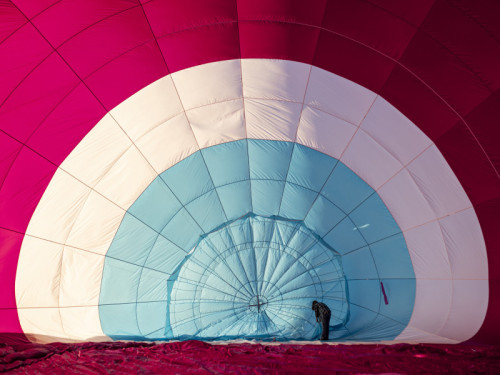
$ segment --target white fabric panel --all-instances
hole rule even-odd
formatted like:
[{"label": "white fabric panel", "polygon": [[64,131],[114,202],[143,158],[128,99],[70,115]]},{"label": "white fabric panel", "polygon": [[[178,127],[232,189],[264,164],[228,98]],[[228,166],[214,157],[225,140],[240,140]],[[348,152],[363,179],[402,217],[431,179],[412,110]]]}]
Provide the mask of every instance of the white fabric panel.
[{"label": "white fabric panel", "polygon": [[197,108],[187,111],[186,113],[200,148],[203,148],[218,144],[246,138],[246,131],[245,127],[243,99],[237,99],[235,100],[227,101]]},{"label": "white fabric panel", "polygon": [[[465,318],[472,327],[481,325],[487,306],[487,290],[480,280],[455,281],[452,289],[450,279],[471,278],[487,280],[486,250],[477,218],[471,204],[452,171],[436,147],[405,117],[391,105],[368,90],[339,76],[305,64],[287,61],[253,59],[222,61],[191,68],[160,79],[123,102],[102,119],[77,146],[56,172],[33,215],[27,231],[50,241],[39,240],[26,236],[23,242],[16,280],[16,297],[19,306],[56,306],[59,299],[59,264],[63,243],[79,249],[64,250],[61,301],[70,305],[90,305],[86,307],[62,308],[18,309],[23,331],[36,335],[34,340],[49,340],[39,335],[87,339],[88,335],[101,336],[97,304],[103,258],[128,207],[134,202],[154,177],[199,149],[237,139],[250,138],[295,141],[340,159],[379,193],[404,231],[417,279],[417,294],[414,311],[409,325],[398,338],[432,342],[445,335],[441,342],[453,341],[457,335],[464,339],[470,334],[461,329]],[[451,306],[469,315],[448,316]],[[460,304],[470,300],[474,314]],[[241,99],[243,91],[247,95],[259,97]],[[402,166],[413,160],[407,167],[412,178]],[[88,189],[95,186],[100,193]]]},{"label": "white fabric panel", "polygon": [[424,331],[414,327],[408,326],[396,339],[395,341],[409,343],[420,343],[423,341],[427,343],[450,344],[456,344],[461,341],[453,340]]},{"label": "white fabric panel", "polygon": [[[453,289],[452,280],[446,279],[417,279],[415,303],[413,313],[408,326],[417,328],[424,331],[439,335],[439,331],[447,321],[453,297]],[[403,336],[404,330],[401,334]]]},{"label": "white fabric panel", "polygon": [[66,331],[70,335],[70,337],[76,341],[92,341],[94,342],[111,341],[111,339],[105,336],[101,328],[99,317],[98,306],[88,306],[66,307],[60,309],[61,320]]},{"label": "white fabric panel", "polygon": [[306,95],[305,104],[321,109],[340,118],[359,126],[376,97],[376,94],[357,84],[344,78],[319,68],[313,66],[310,76]]},{"label": "white fabric panel", "polygon": [[[59,168],[55,173],[51,182],[51,186],[64,186],[65,191],[63,192],[59,189],[50,188],[46,190],[37,207],[38,216],[30,221],[26,233],[33,236],[43,238],[48,238],[55,242],[64,243],[76,219],[91,191],[91,189]],[[52,220],[46,220],[48,216]],[[44,218],[40,220],[37,218]]]},{"label": "white fabric panel", "polygon": [[434,213],[425,199],[418,187],[406,169],[403,169],[393,177],[386,183],[379,188],[378,193],[400,227],[402,231],[430,221],[435,219]]},{"label": "white fabric panel", "polygon": [[76,221],[68,238],[66,244],[70,246],[82,249],[99,254],[105,254],[113,238],[124,215],[125,211],[96,192],[92,192],[86,202]]},{"label": "white fabric panel", "polygon": [[488,279],[488,273],[486,249],[480,226],[478,222],[473,208],[446,217],[440,221],[446,247],[447,247],[452,272],[455,279]]},{"label": "white fabric panel", "polygon": [[444,326],[438,334],[448,338],[460,341],[464,341],[470,338],[478,331],[481,326],[486,314],[486,309],[481,307],[487,305],[489,296],[489,289],[488,280],[453,280],[453,298],[448,318]]},{"label": "white fabric panel", "polygon": [[241,64],[240,60],[230,60],[211,63],[189,68],[172,74],[172,78],[177,89],[180,98],[185,110],[201,106],[242,97]]},{"label": "white fabric panel", "polygon": [[455,175],[440,152],[435,145],[433,145],[406,167],[414,177],[416,183],[422,191],[438,217],[442,217],[446,215],[472,206],[466,194]]},{"label": "white fabric panel", "polygon": [[372,139],[368,134],[359,129],[355,134],[351,142],[340,160],[344,163],[373,188],[376,190],[398,172],[403,166],[381,146]]},{"label": "white fabric panel", "polygon": [[243,94],[245,98],[271,99],[298,102],[303,102],[309,76],[311,69],[310,65],[290,61],[280,60],[245,59],[241,61],[242,70]]},{"label": "white fabric panel", "polygon": [[[60,269],[64,246],[60,244],[55,243],[28,236],[25,236],[23,240],[23,250],[20,254],[18,262],[18,272],[16,276],[16,301],[18,308],[31,307],[58,307],[58,298],[60,275]],[[36,283],[31,279],[28,275],[36,276]],[[39,287],[43,284],[43,288]]]},{"label": "white fabric panel", "polygon": [[381,97],[377,97],[374,103],[362,123],[361,128],[388,151],[394,157],[403,165],[407,164],[424,150],[433,143],[427,136],[399,111],[395,110],[393,106]]},{"label": "white fabric panel", "polygon": [[86,184],[93,187],[114,163],[132,144],[130,140],[123,131],[108,113],[96,125],[81,141],[64,161],[60,167]]},{"label": "white fabric panel", "polygon": [[104,256],[78,249],[76,249],[66,246],[64,252],[61,270],[61,279],[59,295],[59,306],[81,306],[98,305],[101,280],[102,271],[104,264]]},{"label": "white fabric panel", "polygon": [[73,341],[64,330],[61,321],[60,308],[53,307],[55,308],[28,308],[18,309],[18,315],[24,332],[28,332],[28,337],[30,341],[39,343],[56,342],[73,342]]},{"label": "white fabric panel", "polygon": [[318,109],[305,105],[302,112],[297,134],[297,142],[304,145],[322,152],[338,159],[339,159],[356,131],[356,127],[350,123],[329,114]]},{"label": "white fabric panel", "polygon": [[298,103],[278,101],[274,100],[250,99],[245,99],[245,111],[247,131],[247,137],[250,138],[289,141],[295,141],[296,134],[301,112],[302,104]]},{"label": "white fabric panel", "polygon": [[436,220],[432,222],[413,228],[403,233],[411,258],[414,271],[418,278],[425,279],[451,279],[452,275],[451,270],[451,266],[448,257],[446,247],[443,241],[443,236],[440,225]]},{"label": "white fabric panel", "polygon": [[184,112],[171,76],[166,76],[154,82],[130,97],[109,112],[134,142],[135,141],[155,127],[178,114]]},{"label": "white fabric panel", "polygon": [[95,190],[111,200],[119,206],[127,210],[135,200],[154,179],[157,175],[151,165],[148,163],[135,146],[132,146],[123,154],[107,172],[95,187]]},{"label": "white fabric panel", "polygon": [[169,120],[153,129],[136,142],[137,146],[158,174],[190,155],[198,150],[198,145],[188,121],[186,115],[183,113]]}]

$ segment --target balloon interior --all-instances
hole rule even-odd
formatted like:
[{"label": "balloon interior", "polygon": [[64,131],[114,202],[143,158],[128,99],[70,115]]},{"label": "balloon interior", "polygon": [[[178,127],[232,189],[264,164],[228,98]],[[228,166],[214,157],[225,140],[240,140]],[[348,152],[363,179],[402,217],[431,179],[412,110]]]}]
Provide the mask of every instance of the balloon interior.
[{"label": "balloon interior", "polygon": [[310,304],[319,300],[331,309],[330,342],[458,343],[473,339],[479,342],[498,342],[499,283],[498,276],[499,148],[500,32],[494,21],[500,14],[499,5],[467,1],[412,1],[399,4],[380,1],[101,1],[8,1],[0,3],[0,336],[22,338],[36,343],[125,340],[319,340],[321,330]]}]

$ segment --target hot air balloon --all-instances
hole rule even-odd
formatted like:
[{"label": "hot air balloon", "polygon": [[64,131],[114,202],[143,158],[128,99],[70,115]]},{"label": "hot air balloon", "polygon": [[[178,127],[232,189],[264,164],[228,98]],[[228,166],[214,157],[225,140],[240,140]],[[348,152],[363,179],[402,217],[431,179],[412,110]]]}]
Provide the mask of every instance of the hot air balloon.
[{"label": "hot air balloon", "polygon": [[497,24],[499,3],[451,0],[393,2],[382,0],[330,1],[260,0],[42,1],[10,0],[0,3],[0,331],[3,337],[25,337],[33,342],[76,341],[201,339],[315,340],[320,336],[310,302],[320,300],[332,309],[331,340],[340,341],[459,343],[471,339],[481,342],[498,342],[498,213],[500,208],[499,145],[500,30]]}]

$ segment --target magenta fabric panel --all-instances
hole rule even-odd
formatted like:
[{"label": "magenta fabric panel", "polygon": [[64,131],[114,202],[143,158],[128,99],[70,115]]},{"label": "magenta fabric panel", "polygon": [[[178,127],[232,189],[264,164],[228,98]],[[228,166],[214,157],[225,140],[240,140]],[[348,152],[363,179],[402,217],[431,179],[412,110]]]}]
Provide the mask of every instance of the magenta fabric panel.
[{"label": "magenta fabric panel", "polygon": [[416,76],[401,66],[396,67],[384,85],[378,93],[414,122],[430,139],[434,140],[438,138],[458,122],[461,119],[436,95],[432,89]]},{"label": "magenta fabric panel", "polygon": [[26,17],[20,12],[18,8],[13,5],[10,1],[0,1],[0,13],[2,16],[2,21],[0,24],[0,42],[4,41],[12,34],[28,21],[27,20]]},{"label": "magenta fabric panel", "polygon": [[391,13],[398,18],[406,21],[413,26],[418,26],[427,16],[436,1],[437,0],[408,0],[404,1],[396,0],[368,0],[366,1],[377,6]]},{"label": "magenta fabric panel", "polygon": [[131,50],[106,64],[86,79],[85,83],[105,108],[108,111],[136,92],[160,78],[168,74],[168,71],[161,53],[155,40],[150,41]]},{"label": "magenta fabric panel", "polygon": [[12,1],[26,17],[30,19],[49,8],[49,7],[58,2],[58,0],[39,0],[35,1],[29,0],[12,0]]},{"label": "magenta fabric panel", "polygon": [[361,0],[353,0],[349,1],[339,0],[328,1],[324,20],[323,27],[328,30],[354,40],[367,47],[373,49],[394,59],[398,59],[403,53],[417,30],[416,27],[385,10],[368,2]]},{"label": "magenta fabric panel", "polygon": [[[12,166],[4,182],[0,191],[0,228],[12,230],[20,233],[24,233],[34,210],[36,207],[44,191],[57,167],[28,148],[23,147]],[[3,274],[0,274],[0,281],[3,288],[7,285],[3,281]],[[11,289],[15,289],[13,283]],[[11,265],[14,269],[16,265]]]},{"label": "magenta fabric panel", "polygon": [[11,167],[15,160],[22,147],[22,143],[19,142],[2,132],[0,132],[0,187],[0,191],[3,183],[9,172]]},{"label": "magenta fabric panel", "polygon": [[153,39],[152,34],[141,7],[135,7],[126,11],[122,12],[98,22],[74,36],[58,48],[59,52],[80,78],[84,79],[110,61],[122,55],[128,51]]},{"label": "magenta fabric panel", "polygon": [[[438,96],[456,111],[459,113],[467,113],[476,106],[483,100],[489,96],[490,92],[483,84],[477,75],[466,67],[457,56],[444,48],[442,44],[430,37],[424,31],[418,31],[400,60],[403,65],[415,74],[424,82],[432,88]],[[473,57],[470,54],[468,58]]]},{"label": "magenta fabric panel", "polygon": [[313,60],[318,38],[320,33],[319,28],[287,23],[249,21],[239,23],[239,27],[242,58],[270,58],[291,60],[311,64]]},{"label": "magenta fabric panel", "polygon": [[[500,180],[494,170],[490,161],[486,158],[483,150],[464,123],[460,122],[435,141],[436,146],[438,147],[457,176],[462,186],[467,193],[473,205],[477,205],[500,196]],[[500,240],[500,231],[499,233],[499,242]]]},{"label": "magenta fabric panel", "polygon": [[493,36],[496,40],[500,40],[500,24],[498,21],[498,14],[500,14],[500,2],[493,0],[472,1],[458,0],[452,0],[449,2],[460,8],[462,12],[468,16],[472,20],[473,20],[483,28],[488,34]]},{"label": "magenta fabric panel", "polygon": [[500,138],[500,126],[492,126],[492,124],[500,124],[500,88],[488,98],[466,115],[464,119],[488,155],[493,164],[499,169],[500,165],[500,148],[498,142]]},{"label": "magenta fabric panel", "polygon": [[[500,86],[500,77],[498,73],[498,67],[500,63],[500,52],[499,35],[491,34],[490,25],[484,23],[486,19],[496,14],[496,26],[498,26],[498,18],[500,14],[500,1],[442,1],[437,2],[419,29],[440,44],[442,50],[454,55],[455,59],[467,69],[468,74],[474,74],[476,79],[491,91],[497,90]],[[479,7],[476,11],[463,8],[471,5]],[[450,27],[450,25],[461,25],[458,27]],[[447,70],[442,73],[449,74]],[[481,3],[484,8],[481,9]]]},{"label": "magenta fabric panel", "polygon": [[56,108],[66,95],[78,85],[79,81],[71,70],[57,54],[53,53],[46,59],[21,82],[1,107],[0,114],[0,128],[22,142],[26,142],[30,136],[52,111]]},{"label": "magenta fabric panel", "polygon": [[357,83],[375,92],[379,92],[395,67],[395,62],[372,49],[368,48],[361,44],[345,37],[323,30],[320,34],[318,45],[313,63],[314,65],[344,77]]},{"label": "magenta fabric panel", "polygon": [[71,38],[83,33],[88,29],[110,18],[131,8],[140,8],[140,5],[135,2],[127,0],[93,0],[89,1],[57,1],[50,7],[43,12],[32,19],[33,24],[44,36],[55,49]]},{"label": "magenta fabric panel", "polygon": [[153,31],[157,38],[161,38],[165,35],[198,28],[203,26],[214,25],[220,25],[230,23],[236,23],[237,19],[236,5],[236,1],[220,0],[209,0],[203,1],[191,0],[175,1],[153,0],[144,4],[144,10]]},{"label": "magenta fabric panel", "polygon": [[60,165],[81,140],[107,112],[105,110],[95,97],[82,82],[76,88],[69,93],[53,110],[38,127],[37,129],[26,143],[32,149],[49,160],[56,165]]},{"label": "magenta fabric panel", "polygon": [[237,0],[238,18],[241,22],[250,20],[257,21],[270,21],[292,23],[320,27],[325,14],[327,0],[310,0],[306,1],[298,0],[276,0],[272,1],[264,0]]},{"label": "magenta fabric panel", "polygon": [[16,273],[19,249],[21,245],[24,236],[22,234],[0,228],[0,242],[1,246],[0,257],[0,280],[2,284],[0,291],[0,333],[23,333],[19,321],[16,308],[15,289],[12,287],[4,287],[8,285],[14,285]]},{"label": "magenta fabric panel", "polygon": [[236,59],[240,57],[239,47],[238,28],[237,23],[225,23],[225,24],[206,26],[167,35],[158,40],[159,45],[171,73],[194,66],[211,62],[225,60]]},{"label": "magenta fabric panel", "polygon": [[0,102],[3,108],[3,103],[20,84],[22,84],[23,80],[29,77],[30,73],[40,65],[53,51],[48,44],[38,32],[31,24],[26,24],[12,34],[0,44],[0,56],[9,56],[9,58],[4,58],[0,59],[0,68],[2,73],[0,76]]}]

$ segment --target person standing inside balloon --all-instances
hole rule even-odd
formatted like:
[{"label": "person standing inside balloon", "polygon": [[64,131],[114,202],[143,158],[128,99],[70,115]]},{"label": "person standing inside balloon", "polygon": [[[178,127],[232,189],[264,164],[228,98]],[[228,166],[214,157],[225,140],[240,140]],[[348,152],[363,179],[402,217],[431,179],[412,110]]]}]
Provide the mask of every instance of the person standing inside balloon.
[{"label": "person standing inside balloon", "polygon": [[331,311],[326,304],[314,300],[312,303],[312,310],[314,310],[317,322],[322,324],[322,330],[320,340],[328,340],[329,336],[329,324],[331,316]]}]

